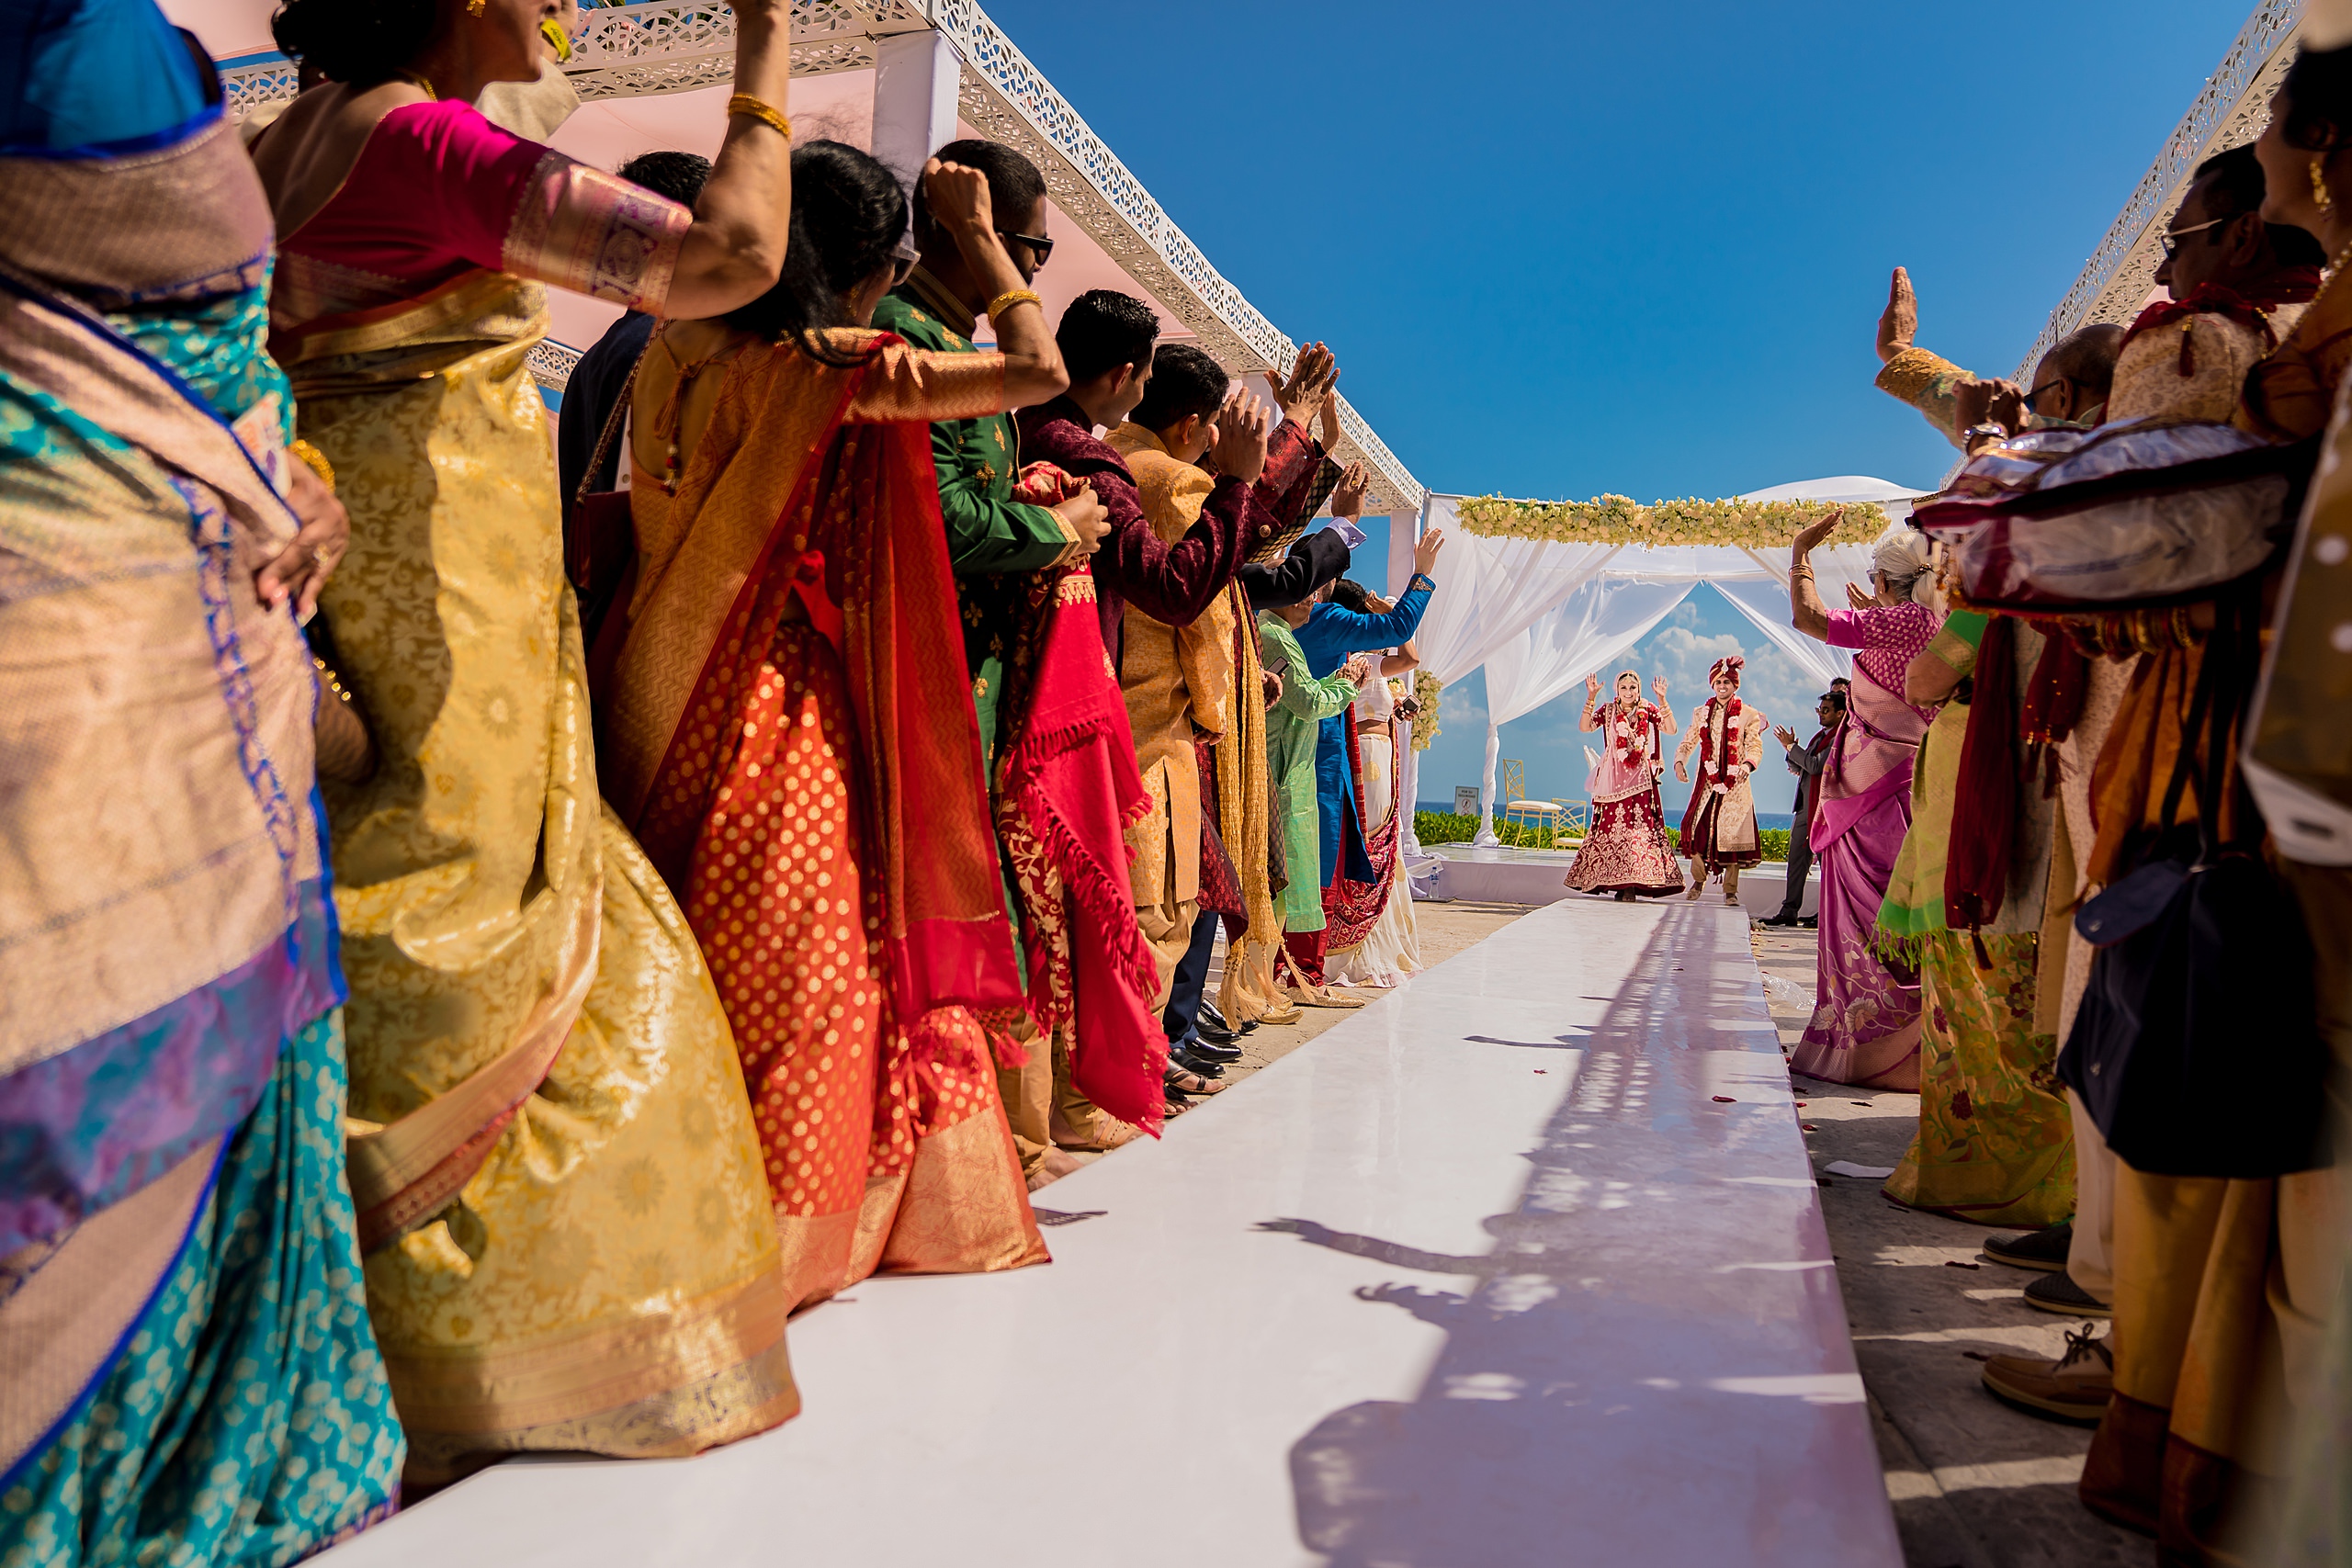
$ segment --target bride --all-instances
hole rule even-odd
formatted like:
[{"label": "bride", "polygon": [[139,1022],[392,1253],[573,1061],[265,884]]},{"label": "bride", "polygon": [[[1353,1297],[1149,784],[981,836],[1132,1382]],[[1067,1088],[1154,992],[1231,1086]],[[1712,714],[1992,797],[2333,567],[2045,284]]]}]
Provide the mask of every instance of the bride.
[{"label": "bride", "polygon": [[1599,708],[1600,682],[1589,675],[1580,728],[1585,731],[1606,730],[1608,743],[1587,780],[1591,816],[1588,833],[1565,881],[1569,888],[1596,893],[1613,892],[1621,901],[1681,893],[1685,885],[1666,837],[1658,784],[1663,766],[1661,736],[1677,734],[1679,725],[1667,702],[1668,683],[1662,676],[1652,681],[1656,703],[1643,702],[1639,675],[1628,670],[1615,679],[1615,701]]}]

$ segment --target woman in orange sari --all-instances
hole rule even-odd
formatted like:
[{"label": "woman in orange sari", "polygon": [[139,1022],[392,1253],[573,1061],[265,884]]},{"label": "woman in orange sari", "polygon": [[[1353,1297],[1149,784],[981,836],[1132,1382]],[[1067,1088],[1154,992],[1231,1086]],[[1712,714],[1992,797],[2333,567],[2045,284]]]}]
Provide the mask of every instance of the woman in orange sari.
[{"label": "woman in orange sari", "polygon": [[758,299],[779,273],[789,199],[784,0],[741,0],[735,117],[695,212],[496,128],[471,107],[487,83],[533,80],[572,12],[560,0],[290,0],[275,22],[281,45],[322,76],[252,148],[282,240],[270,305],[272,351],[292,377],[300,434],[325,455],[353,519],[351,549],[311,630],[371,731],[377,765],[323,782],[348,983],[349,1163],[370,1313],[410,1446],[409,1480],[440,1482],[503,1452],[558,1449],[628,1456],[686,1454],[776,1425],[797,1409],[783,1339],[786,1307],[751,1118],[722,1010],[675,903],[596,794],[577,608],[563,578],[554,453],[526,355],[547,332],[549,284],[655,311],[708,314]]},{"label": "woman in orange sari", "polygon": [[594,652],[605,789],[679,899],[705,951],[737,1037],[775,1206],[789,1298],[799,1306],[874,1273],[1002,1270],[1045,1260],[978,1015],[1025,1005],[1004,907],[927,425],[1051,398],[1066,382],[1042,313],[996,236],[984,177],[953,164],[927,169],[931,206],[990,286],[1001,354],[931,354],[864,326],[897,276],[906,200],[890,172],[855,148],[820,141],[795,152],[796,205],[783,283],[727,319],[665,322],[641,363],[633,394],[631,498],[638,558]]}]

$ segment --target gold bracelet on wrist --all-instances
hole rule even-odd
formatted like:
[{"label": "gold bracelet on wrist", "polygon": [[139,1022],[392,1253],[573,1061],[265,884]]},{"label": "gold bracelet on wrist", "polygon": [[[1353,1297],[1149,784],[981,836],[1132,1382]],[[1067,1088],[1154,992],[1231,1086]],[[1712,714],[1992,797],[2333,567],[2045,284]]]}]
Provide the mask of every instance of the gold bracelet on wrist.
[{"label": "gold bracelet on wrist", "polygon": [[288,451],[313,471],[330,493],[334,492],[336,486],[335,474],[330,462],[320,449],[308,440],[298,437],[288,444]]},{"label": "gold bracelet on wrist", "polygon": [[753,118],[770,126],[789,142],[793,134],[791,124],[781,111],[752,95],[738,92],[731,96],[726,104],[726,115],[730,118],[739,115]]},{"label": "gold bracelet on wrist", "polygon": [[1036,292],[1024,288],[1003,291],[989,300],[983,313],[993,322],[1001,320],[1002,310],[1021,303],[1035,304],[1042,310],[1042,299]]}]

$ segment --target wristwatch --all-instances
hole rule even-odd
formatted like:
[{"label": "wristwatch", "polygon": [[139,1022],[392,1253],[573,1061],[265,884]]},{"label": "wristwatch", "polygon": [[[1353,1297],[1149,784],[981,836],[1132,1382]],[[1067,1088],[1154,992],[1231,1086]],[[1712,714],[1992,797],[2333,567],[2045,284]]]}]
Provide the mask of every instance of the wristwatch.
[{"label": "wristwatch", "polygon": [[1996,442],[2004,442],[2011,438],[2011,434],[2005,426],[1990,422],[1984,422],[1971,426],[1961,433],[1964,447],[1980,439]]}]

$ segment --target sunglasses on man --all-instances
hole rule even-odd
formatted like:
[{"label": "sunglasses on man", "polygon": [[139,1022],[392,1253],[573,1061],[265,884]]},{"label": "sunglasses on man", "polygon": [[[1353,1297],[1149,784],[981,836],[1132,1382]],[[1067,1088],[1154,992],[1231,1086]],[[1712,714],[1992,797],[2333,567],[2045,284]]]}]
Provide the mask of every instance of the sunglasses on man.
[{"label": "sunglasses on man", "polygon": [[1041,269],[1047,264],[1056,243],[1049,238],[1035,236],[1006,231],[998,231],[1000,237],[1009,242],[1019,242],[1032,250],[1036,266]]},{"label": "sunglasses on man", "polygon": [[2161,237],[2164,260],[2169,262],[2175,259],[2179,248],[2179,241],[2190,235],[2218,227],[2232,221],[2242,214],[2232,214],[2227,216],[2184,229],[2170,230]]}]

